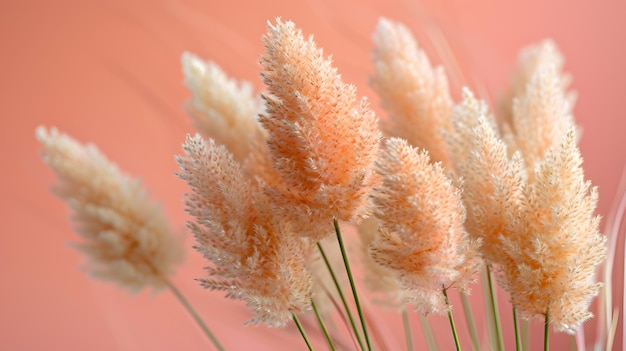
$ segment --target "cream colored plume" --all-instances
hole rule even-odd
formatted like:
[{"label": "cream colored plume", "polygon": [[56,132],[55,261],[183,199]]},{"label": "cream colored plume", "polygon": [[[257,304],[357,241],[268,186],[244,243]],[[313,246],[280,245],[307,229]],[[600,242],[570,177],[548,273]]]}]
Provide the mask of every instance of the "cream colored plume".
[{"label": "cream colored plume", "polygon": [[466,292],[469,282],[475,281],[482,262],[478,255],[479,240],[471,240],[464,227],[465,211],[461,199],[460,191],[454,186],[439,164],[431,164],[427,152],[409,146],[405,140],[393,138],[386,141],[380,160],[377,164],[377,170],[382,178],[382,183],[373,194],[376,206],[375,214],[380,226],[377,237],[370,243],[370,252],[376,262],[396,273],[401,286],[409,292],[411,302],[420,311],[424,313],[436,312],[444,314],[447,309],[442,291],[454,287]]},{"label": "cream colored plume", "polygon": [[268,201],[244,172],[241,165],[225,147],[211,140],[207,143],[200,136],[188,137],[183,147],[186,155],[177,157],[177,161],[181,170],[179,177],[187,182],[192,191],[187,194],[186,210],[194,219],[188,222],[197,242],[196,248],[212,264],[207,267],[208,277],[200,280],[204,287],[214,290],[226,291],[228,297],[245,301],[255,314],[252,323],[264,323],[270,326],[284,326],[291,317],[291,313],[299,313],[309,308],[311,296],[311,277],[303,262],[308,255],[308,247],[300,237],[293,234],[287,222],[275,215],[269,207]]},{"label": "cream colored plume", "polygon": [[404,25],[383,18],[379,21],[374,37],[373,61],[375,72],[369,83],[381,99],[382,106],[389,114],[385,129],[388,134],[406,139],[411,145],[428,150],[433,162],[443,162],[444,167],[448,168],[452,166],[442,132],[452,130],[451,115],[453,104],[449,91],[448,82],[443,66],[432,67],[425,52],[419,48],[410,31]]},{"label": "cream colored plume", "polygon": [[182,65],[185,78],[185,84],[193,96],[187,105],[187,111],[192,118],[197,130],[207,138],[212,138],[220,144],[225,145],[239,162],[243,162],[255,146],[262,141],[262,134],[258,121],[258,114],[262,112],[263,106],[262,100],[256,95],[252,86],[249,82],[236,80],[228,77],[224,71],[216,64],[210,61],[204,61],[190,53],[186,52],[182,55]]},{"label": "cream colored plume", "polygon": [[589,308],[592,299],[597,295],[600,284],[595,281],[595,271],[606,255],[605,237],[598,233],[599,217],[594,215],[597,199],[597,189],[584,179],[581,156],[576,146],[575,131],[573,127],[562,139],[561,143],[550,148],[537,169],[534,183],[527,187],[525,200],[518,217],[512,220],[517,226],[518,236],[509,238],[503,237],[503,253],[511,263],[502,265],[503,287],[511,293],[511,301],[521,315],[526,318],[542,315],[548,315],[551,323],[557,331],[575,332],[580,325],[591,316]]},{"label": "cream colored plume", "polygon": [[49,129],[40,126],[36,132],[37,137],[44,147],[43,158],[47,165],[55,171],[58,177],[58,183],[53,190],[60,197],[65,200],[73,212],[72,219],[76,226],[76,231],[83,239],[74,246],[87,255],[88,269],[93,276],[115,282],[134,291],[150,286],[160,289],[166,285],[166,279],[172,274],[176,265],[182,261],[183,249],[178,237],[174,236],[159,206],[150,202],[147,193],[138,180],[132,179],[123,173],[112,163],[93,145],[82,145],[68,136],[60,133],[55,128]]},{"label": "cream colored plume", "polygon": [[263,80],[269,89],[265,97],[267,110],[261,117],[260,121],[268,133],[267,141],[270,157],[274,167],[283,180],[283,184],[268,189],[278,215],[294,225],[294,230],[317,241],[333,232],[333,220],[358,222],[367,215],[370,208],[369,193],[375,179],[373,164],[377,154],[380,135],[377,126],[377,119],[365,100],[357,100],[355,88],[342,82],[330,60],[323,57],[322,50],[317,48],[311,37],[307,41],[293,23],[277,20],[275,25],[268,24],[268,33],[265,38],[266,52],[261,59]]},{"label": "cream colored plume", "polygon": [[511,89],[502,106],[506,124],[503,125],[504,137],[508,144],[511,152],[520,151],[523,157],[531,183],[535,167],[539,164],[544,155],[551,146],[560,144],[561,140],[571,128],[575,126],[572,112],[575,100],[575,93],[567,91],[571,78],[562,72],[562,68],[564,60],[553,42],[548,39],[540,44],[528,47],[521,52],[517,70],[513,75]]}]

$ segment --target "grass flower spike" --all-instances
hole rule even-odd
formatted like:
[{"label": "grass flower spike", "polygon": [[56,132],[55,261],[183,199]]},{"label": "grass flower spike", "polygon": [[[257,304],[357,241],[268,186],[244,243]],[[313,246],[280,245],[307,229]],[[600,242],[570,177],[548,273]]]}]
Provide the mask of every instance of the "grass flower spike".
[{"label": "grass flower spike", "polygon": [[248,82],[244,81],[239,82],[228,77],[224,71],[216,64],[210,61],[206,62],[190,53],[185,52],[182,56],[182,64],[185,77],[185,84],[192,94],[192,98],[187,105],[187,110],[194,122],[196,129],[207,138],[213,138],[220,144],[225,145],[238,162],[242,162],[247,157],[255,143],[261,142],[262,133],[256,118],[263,108],[262,100],[254,94],[253,86]]},{"label": "grass flower spike", "polygon": [[543,68],[552,67],[556,71],[559,78],[561,91],[565,91],[571,82],[571,76],[562,72],[562,70],[565,60],[555,43],[550,38],[538,43],[527,47],[521,50],[519,54],[517,66],[511,77],[509,89],[500,100],[499,111],[502,115],[507,128],[513,128],[512,119],[514,100],[519,99],[526,95],[527,87],[536,73]]},{"label": "grass flower spike", "polygon": [[455,109],[453,116],[456,138],[449,138],[450,149],[460,174],[463,178],[463,202],[467,210],[466,228],[472,238],[483,240],[482,254],[488,263],[501,263],[501,244],[500,237],[514,235],[514,220],[522,199],[523,165],[518,153],[513,159],[509,159],[505,142],[500,139],[493,121],[487,114],[486,104],[476,99],[467,88],[463,92],[463,101]]},{"label": "grass flower spike", "polygon": [[390,115],[386,128],[388,134],[406,139],[411,145],[427,149],[433,162],[442,162],[446,168],[453,166],[449,159],[442,131],[449,131],[453,129],[450,117],[453,105],[449,92],[448,81],[443,67],[432,67],[425,52],[419,49],[415,40],[410,32],[404,25],[385,19],[380,19],[374,37],[375,46],[372,60],[376,71],[370,80],[370,84],[382,101],[382,106]]},{"label": "grass flower spike", "polygon": [[573,94],[566,91],[566,80],[555,63],[550,62],[537,65],[536,69],[531,76],[522,94],[515,97],[513,105],[511,125],[505,125],[505,139],[509,142],[511,149],[521,151],[531,182],[535,167],[540,163],[548,149],[561,143],[562,138],[575,126],[572,112],[574,101]]},{"label": "grass flower spike", "polygon": [[573,333],[591,314],[588,310],[592,298],[598,294],[599,284],[594,281],[595,270],[604,259],[606,252],[605,237],[598,233],[599,217],[594,215],[598,192],[585,180],[581,166],[582,159],[576,146],[575,133],[572,128],[559,145],[550,148],[536,173],[536,181],[528,189],[519,238],[503,238],[505,254],[516,264],[503,266],[503,274],[506,278],[504,288],[511,293],[512,302],[522,316],[528,318],[540,315],[548,317],[555,330]]},{"label": "grass flower spike", "polygon": [[377,126],[377,119],[364,99],[357,101],[355,88],[342,82],[340,77],[310,37],[307,41],[293,23],[277,20],[275,25],[268,24],[269,32],[265,38],[267,52],[261,59],[263,80],[269,90],[265,97],[267,110],[260,120],[269,135],[267,140],[270,156],[275,168],[284,180],[284,186],[274,188],[269,191],[279,216],[293,223],[297,232],[319,239],[333,232],[332,221],[357,221],[366,216],[370,208],[369,193],[375,179],[374,163],[377,153],[380,136]]},{"label": "grass flower spike", "polygon": [[130,290],[137,291],[147,286],[159,289],[166,286],[168,277],[172,274],[176,265],[182,261],[183,253],[181,242],[173,234],[160,208],[156,205],[149,202],[148,195],[139,182],[124,174],[93,145],[82,145],[68,136],[60,133],[55,129],[46,129],[40,126],[35,134],[44,147],[43,158],[47,165],[55,171],[59,180],[53,191],[66,202],[74,212],[72,218],[76,225],[76,230],[83,240],[75,244],[76,248],[85,253],[88,259],[88,268],[93,276],[103,279],[113,281]]},{"label": "grass flower spike", "polygon": [[442,292],[454,286],[463,291],[467,290],[468,283],[476,280],[482,261],[478,255],[479,241],[470,239],[463,226],[465,210],[461,202],[460,192],[447,177],[439,164],[431,164],[427,152],[410,147],[405,140],[393,138],[387,141],[377,168],[382,178],[382,185],[373,193],[376,206],[375,214],[380,224],[379,236],[370,244],[371,254],[378,263],[396,272],[402,286],[412,294],[412,303],[423,313],[437,312],[443,313],[448,309]]},{"label": "grass flower spike", "polygon": [[199,136],[187,138],[184,145],[185,155],[177,158],[181,171],[180,177],[187,182],[192,190],[187,196],[186,204],[187,212],[195,219],[188,224],[197,241],[196,249],[213,264],[207,268],[209,277],[200,280],[205,288],[227,292],[227,297],[244,300],[256,315],[252,323],[264,323],[270,326],[284,326],[292,314],[309,309],[311,296],[311,277],[305,267],[306,247],[299,237],[292,235],[286,223],[273,215],[263,195],[245,174],[241,166],[225,148],[211,140],[207,143]]}]

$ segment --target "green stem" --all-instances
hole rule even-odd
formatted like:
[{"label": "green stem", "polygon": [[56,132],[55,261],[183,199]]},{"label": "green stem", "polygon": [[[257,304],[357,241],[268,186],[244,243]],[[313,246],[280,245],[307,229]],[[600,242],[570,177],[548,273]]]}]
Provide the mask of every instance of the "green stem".
[{"label": "green stem", "polygon": [[516,345],[516,349],[517,351],[521,351],[522,349],[522,345],[519,327],[517,315],[515,306],[512,309],[514,326]]},{"label": "green stem", "polygon": [[461,348],[455,324],[453,317],[452,312],[447,293],[447,289],[443,287],[442,291],[445,298],[445,302],[447,307],[447,311],[452,331],[457,351],[461,351]]},{"label": "green stem", "polygon": [[403,325],[404,323],[405,334],[407,346],[407,350],[409,351],[413,351],[414,347],[413,342],[409,316],[405,306],[403,306],[402,309]]},{"label": "green stem", "polygon": [[465,293],[460,293],[466,321],[473,345],[474,351],[480,351],[480,344],[478,335],[470,305],[468,297]]},{"label": "green stem", "polygon": [[497,303],[495,293],[495,287],[492,280],[490,266],[486,264],[488,282],[489,284],[490,293],[492,308],[495,327],[498,344],[498,351],[504,351],[504,345],[499,315]]},{"label": "green stem", "polygon": [[544,333],[544,351],[548,351],[549,349],[549,315],[547,312],[545,316]]},{"label": "green stem", "polygon": [[429,351],[438,351],[439,349],[431,327],[428,318],[421,313],[417,313],[420,319],[420,323],[427,343],[427,347]]},{"label": "green stem", "polygon": [[329,345],[330,350],[335,351],[335,348],[331,338],[324,322],[322,319],[316,306],[313,299],[311,299],[311,304],[316,317],[326,339]]},{"label": "green stem", "polygon": [[491,350],[495,350],[497,346],[497,340],[494,316],[492,306],[490,289],[487,276],[489,270],[485,269],[481,271],[481,281],[482,295],[484,304],[485,314],[484,314],[487,324],[487,329],[489,341],[489,347]]},{"label": "green stem", "polygon": [[369,351],[373,350],[372,348],[365,321],[358,297],[357,291],[355,285],[347,255],[343,241],[340,228],[337,220],[334,218],[333,222],[345,266],[354,298],[356,307],[358,312],[367,345]]},{"label": "green stem", "polygon": [[365,346],[362,339],[357,327],[353,314],[352,314],[348,304],[342,288],[328,259],[320,243],[318,241],[317,246],[320,252],[330,274],[341,299],[349,319],[352,328],[355,334],[357,340],[362,350],[365,350]]},{"label": "green stem", "polygon": [[216,337],[210,330],[199,315],[197,313],[193,307],[177,287],[169,280],[164,278],[164,282],[185,308],[195,321],[200,327],[208,338],[212,341],[217,350],[224,351],[223,347]]},{"label": "green stem", "polygon": [[309,351],[313,351],[313,348],[307,336],[306,332],[305,332],[301,323],[297,317],[296,314],[292,313],[292,317],[300,333],[308,347]]},{"label": "green stem", "polygon": [[525,350],[530,350],[530,322],[527,320],[522,320],[522,349]]}]

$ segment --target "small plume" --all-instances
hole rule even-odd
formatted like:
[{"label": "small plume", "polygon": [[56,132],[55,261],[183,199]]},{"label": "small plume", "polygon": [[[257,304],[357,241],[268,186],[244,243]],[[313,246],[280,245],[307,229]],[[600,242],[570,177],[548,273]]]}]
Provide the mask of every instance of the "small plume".
[{"label": "small plume", "polygon": [[83,145],[54,129],[39,127],[36,132],[37,139],[43,144],[43,160],[58,175],[58,183],[52,190],[69,205],[73,212],[72,219],[76,226],[76,231],[83,240],[75,244],[76,248],[87,255],[89,273],[98,278],[115,282],[133,291],[138,291],[149,285],[159,290],[166,285],[166,279],[173,274],[174,267],[183,260],[183,249],[180,241],[173,234],[160,208],[149,201],[147,192],[138,181],[124,174],[93,145]]}]

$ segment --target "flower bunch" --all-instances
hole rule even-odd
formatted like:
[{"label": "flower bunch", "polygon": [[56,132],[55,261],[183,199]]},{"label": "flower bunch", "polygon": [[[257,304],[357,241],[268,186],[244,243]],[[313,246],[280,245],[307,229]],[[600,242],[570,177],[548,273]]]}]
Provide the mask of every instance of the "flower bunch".
[{"label": "flower bunch", "polygon": [[[185,83],[193,95],[187,107],[200,134],[188,137],[183,145],[184,155],[178,156],[179,176],[190,187],[185,203],[196,248],[207,260],[207,277],[198,279],[205,288],[226,292],[227,297],[245,301],[255,314],[250,322],[282,327],[293,319],[311,349],[299,316],[312,309],[331,349],[336,348],[324,320],[333,309],[349,320],[356,347],[373,350],[340,225],[358,225],[365,285],[401,311],[409,308],[424,316],[433,313],[448,314],[457,349],[461,349],[448,296],[449,288],[460,290],[467,312],[467,295],[483,268],[492,293],[492,275],[510,296],[517,331],[517,318],[544,317],[546,350],[550,328],[575,333],[590,315],[589,306],[600,286],[594,279],[595,268],[604,261],[606,248],[595,211],[597,192],[584,177],[581,157],[576,144],[580,134],[573,120],[573,93],[567,91],[570,77],[562,72],[563,58],[551,40],[523,51],[510,89],[499,106],[503,121],[500,126],[486,104],[464,87],[461,102],[454,103],[443,66],[434,68],[405,25],[382,18],[374,34],[372,86],[388,115],[381,124],[365,98],[358,98],[355,86],[344,83],[328,57],[290,21],[275,20],[264,37],[266,51],[260,62],[265,92],[254,92],[250,83],[231,79],[215,64],[185,53],[182,60]],[[44,145],[46,162],[59,174],[62,186],[58,192],[75,211],[80,233],[87,241],[79,247],[95,261],[97,274],[135,288],[164,283],[181,251],[167,230],[158,210],[145,202],[145,193],[91,147],[85,149],[61,134],[40,129],[37,135]],[[359,327],[344,294],[340,274],[346,272],[360,323]],[[496,300],[490,295],[497,337],[489,342],[494,349],[503,349]],[[482,348],[478,335],[470,329],[474,348]],[[204,327],[218,349],[223,348]],[[520,335],[516,332],[517,348],[521,349]]]}]

